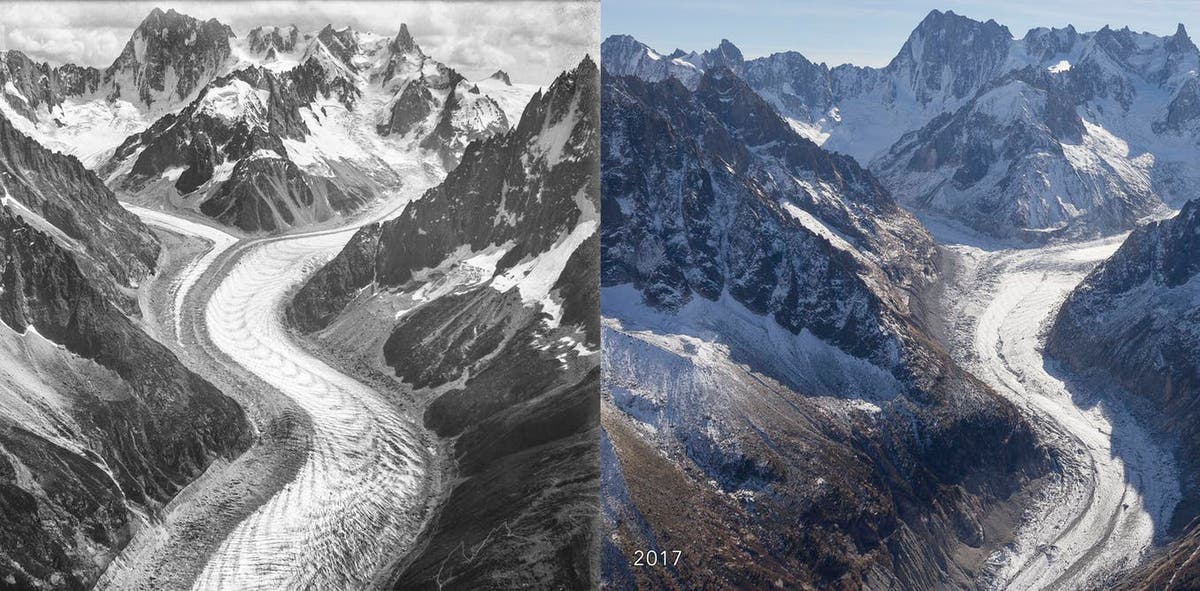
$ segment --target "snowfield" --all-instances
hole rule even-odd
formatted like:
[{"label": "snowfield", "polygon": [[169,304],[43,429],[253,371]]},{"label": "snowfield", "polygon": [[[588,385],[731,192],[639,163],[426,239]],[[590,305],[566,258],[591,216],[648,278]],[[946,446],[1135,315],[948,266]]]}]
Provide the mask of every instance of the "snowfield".
[{"label": "snowfield", "polygon": [[1140,426],[1113,387],[1073,376],[1042,354],[1043,334],[1063,300],[1093,266],[1114,252],[1124,236],[1090,242],[1028,250],[986,250],[958,245],[950,247],[959,262],[945,297],[952,349],[962,364],[1026,412],[1045,444],[1056,450],[1062,472],[1039,492],[1010,545],[992,555],[982,581],[984,588],[1029,591],[1045,589],[1083,589],[1138,563],[1166,527],[1181,493],[1173,456]]}]

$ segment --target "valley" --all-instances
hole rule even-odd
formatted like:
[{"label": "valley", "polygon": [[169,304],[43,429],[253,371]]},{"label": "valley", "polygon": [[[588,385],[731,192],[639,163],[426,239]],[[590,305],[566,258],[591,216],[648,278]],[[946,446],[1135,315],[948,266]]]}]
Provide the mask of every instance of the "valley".
[{"label": "valley", "polygon": [[1111,255],[1124,237],[1032,249],[985,249],[964,245],[951,245],[952,261],[943,298],[949,345],[966,367],[1015,404],[1030,418],[1043,442],[1053,449],[1059,470],[1039,492],[1026,512],[1013,543],[989,557],[982,579],[984,589],[1087,589],[1138,563],[1164,535],[1180,495],[1180,477],[1170,447],[1152,434],[1127,407],[1129,396],[1113,384],[1076,377],[1045,355],[1045,334],[1064,298],[1096,264]]},{"label": "valley", "polygon": [[[0,500],[14,518],[0,528],[0,587],[86,589],[367,589],[457,585],[578,586],[594,580],[589,509],[596,504],[596,306],[598,69],[585,52],[594,28],[572,20],[584,52],[544,59],[544,85],[516,82],[504,69],[474,82],[425,53],[402,22],[388,34],[331,25],[255,26],[241,36],[221,21],[149,8],[109,67],[40,63],[16,49],[0,52],[0,187],[0,248],[0,356],[14,360],[0,371]],[[533,20],[586,15],[590,7],[527,6]],[[320,322],[370,328],[335,341],[318,330]],[[371,235],[380,260],[344,259]],[[352,287],[339,280],[342,271],[366,281]],[[27,549],[7,543],[22,536],[37,541]],[[369,315],[400,304],[405,314]]]},{"label": "valley", "polygon": [[[211,247],[188,263],[170,286],[169,314],[159,319],[161,333],[206,340],[193,350],[218,352],[217,364],[236,364],[291,400],[312,422],[306,438],[295,439],[295,449],[281,448],[274,453],[304,457],[295,475],[231,531],[200,572],[193,589],[325,586],[362,587],[386,563],[407,551],[429,516],[429,500],[437,496],[442,466],[433,453],[437,443],[416,419],[415,400],[386,400],[377,392],[316,359],[291,340],[282,312],[292,292],[342,247],[359,226],[393,215],[424,186],[414,181],[412,188],[400,193],[348,226],[263,239],[238,239],[206,223],[129,205],[148,225],[211,242]],[[263,411],[256,417],[260,433],[276,420],[279,410],[250,399],[238,401]],[[126,588],[121,572],[111,568],[105,577],[111,588]],[[193,513],[207,508],[183,508],[184,500],[173,513],[195,520]],[[189,304],[204,310],[203,315],[186,316]],[[203,282],[217,287],[191,292]],[[170,523],[155,526],[170,530]],[[173,565],[158,566],[170,572]]]}]

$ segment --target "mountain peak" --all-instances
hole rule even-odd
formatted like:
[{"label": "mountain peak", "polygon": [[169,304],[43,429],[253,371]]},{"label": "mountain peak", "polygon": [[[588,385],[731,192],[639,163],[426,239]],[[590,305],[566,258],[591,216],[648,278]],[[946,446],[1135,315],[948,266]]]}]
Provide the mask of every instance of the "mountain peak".
[{"label": "mountain peak", "polygon": [[913,31],[913,35],[923,31],[931,31],[949,29],[956,29],[968,31],[983,30],[990,32],[1002,31],[1011,38],[1009,30],[992,19],[985,21],[978,21],[966,16],[960,15],[950,10],[944,12],[934,9],[921,21]]},{"label": "mountain peak", "polygon": [[295,49],[299,36],[298,28],[294,24],[283,27],[273,26],[260,26],[250,30],[247,36],[247,42],[250,50],[255,53],[262,53],[289,52]]},{"label": "mountain peak", "polygon": [[592,58],[590,54],[585,54],[578,67],[577,65],[577,70],[595,75],[597,68],[595,61]]},{"label": "mountain peak", "polygon": [[502,81],[506,86],[512,86],[511,80],[508,74],[502,69],[499,69],[488,78]]},{"label": "mountain peak", "polygon": [[[155,7],[134,31],[121,53],[104,72],[105,81],[115,84],[114,95],[135,98],[147,105],[169,97],[183,99],[212,79],[230,57],[229,39],[235,35],[228,26],[214,19],[203,21],[171,9],[165,12]],[[170,82],[175,86],[168,88]]]},{"label": "mountain peak", "polygon": [[1197,49],[1187,32],[1183,24],[1179,22],[1175,33],[1167,41],[1166,46],[1168,50],[1174,53],[1192,52],[1195,53]]},{"label": "mountain peak", "polygon": [[[1007,55],[1012,36],[1008,28],[991,20],[981,22],[947,11],[932,10],[915,28],[897,55],[887,66],[887,70],[907,72],[916,95],[924,102],[939,96],[965,97],[999,72]],[[947,82],[951,88],[942,88]]]},{"label": "mountain peak", "polygon": [[614,34],[606,38],[602,43],[602,48],[601,52],[602,58],[606,52],[605,47],[615,50],[619,48],[644,47],[644,45],[633,36],[625,34]]},{"label": "mountain peak", "polygon": [[736,71],[744,64],[744,58],[742,52],[731,42],[727,39],[722,39],[719,45],[715,49],[704,52],[703,56],[705,67],[711,67],[724,66]]},{"label": "mountain peak", "polygon": [[396,36],[393,40],[390,47],[394,52],[401,53],[420,53],[420,49],[411,35],[406,24],[402,23]]},{"label": "mountain peak", "polygon": [[348,26],[336,31],[331,24],[327,24],[319,33],[317,38],[330,52],[346,65],[350,67],[353,56],[359,51],[357,36],[354,30]]}]

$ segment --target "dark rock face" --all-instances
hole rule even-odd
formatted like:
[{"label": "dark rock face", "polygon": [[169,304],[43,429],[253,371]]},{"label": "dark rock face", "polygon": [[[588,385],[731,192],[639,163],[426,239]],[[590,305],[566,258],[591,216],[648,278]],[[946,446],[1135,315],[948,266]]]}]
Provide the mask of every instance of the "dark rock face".
[{"label": "dark rock face", "polygon": [[1080,371],[1106,371],[1131,393],[1147,400],[1163,417],[1165,429],[1178,436],[1183,450],[1180,459],[1190,476],[1185,485],[1185,500],[1177,511],[1176,524],[1181,525],[1198,513],[1200,466],[1200,432],[1191,407],[1200,393],[1200,285],[1196,280],[1200,267],[1195,255],[1200,245],[1200,203],[1194,200],[1185,205],[1175,218],[1147,225],[1133,232],[1114,255],[1093,270],[1065,301],[1056,318],[1048,340],[1048,352]]},{"label": "dark rock face", "polygon": [[[5,560],[0,566],[0,577],[10,589],[86,589],[129,536],[127,528],[130,518],[120,488],[103,469],[90,458],[75,454],[6,420],[0,442],[7,454],[0,454],[0,510],[6,518],[0,529],[0,555]],[[37,475],[37,486],[24,488],[18,483],[17,469],[26,469]],[[76,546],[79,539],[105,549],[94,558]]]},{"label": "dark rock face", "polygon": [[331,53],[349,67],[352,63],[352,59],[359,51],[358,41],[354,31],[348,27],[335,31],[331,25],[327,25],[318,33],[317,38]]},{"label": "dark rock face", "polygon": [[[546,331],[537,311],[522,304],[516,292],[501,293],[487,286],[467,294],[440,299],[404,320],[384,349],[400,378],[433,386],[469,374],[465,387],[452,388],[432,402],[425,415],[426,424],[440,435],[457,438],[454,449],[461,475],[470,479],[454,488],[429,536],[430,543],[396,579],[395,589],[428,589],[440,581],[471,588],[594,588],[598,574],[595,564],[596,529],[595,522],[599,480],[597,456],[599,369],[593,358],[572,359],[566,366],[555,356],[572,354],[548,344],[564,335],[562,330]],[[462,561],[462,548],[477,544],[490,534],[492,539],[472,561]],[[595,331],[599,325],[595,308],[585,321]],[[596,259],[590,259],[591,274],[594,279]],[[413,339],[418,334],[430,335],[430,339]]]},{"label": "dark rock face", "polygon": [[[355,323],[355,307],[365,298],[383,298],[417,289],[431,280],[418,271],[436,268],[462,252],[501,247],[508,249],[482,285],[463,287],[400,315],[382,343],[382,357],[403,383],[436,392],[425,414],[426,425],[442,437],[452,437],[460,477],[426,536],[427,544],[392,576],[396,589],[424,589],[447,584],[469,588],[588,588],[597,585],[595,509],[599,483],[597,456],[599,368],[594,355],[580,355],[578,347],[593,349],[599,345],[599,322],[595,288],[599,273],[598,241],[593,228],[597,220],[599,148],[598,72],[587,58],[577,69],[564,74],[530,101],[518,126],[504,134],[472,143],[443,183],[409,205],[397,219],[360,229],[344,250],[305,284],[287,311],[290,321],[305,331],[336,330],[341,322]],[[528,302],[519,287],[497,287],[493,282],[522,263],[562,256],[566,259],[549,292],[559,309],[556,315],[545,302]],[[565,256],[554,248],[589,227],[594,232]],[[356,352],[375,360],[380,351]]]},{"label": "dark rock face", "polygon": [[344,214],[355,210],[369,199],[369,193],[351,187],[344,191],[334,180],[304,173],[291,161],[280,157],[263,156],[244,159],[238,162],[227,181],[199,208],[201,212],[222,222],[251,232],[262,231],[270,232],[291,227],[328,220],[338,214]]},{"label": "dark rock face", "polygon": [[379,224],[371,224],[359,230],[339,255],[308,280],[287,310],[289,321],[303,332],[310,333],[328,326],[356,295],[360,289],[375,282],[376,264],[380,231]]},{"label": "dark rock face", "polygon": [[277,53],[288,53],[294,51],[300,38],[299,32],[295,25],[284,27],[256,27],[247,34],[247,44],[251,52],[258,54],[266,54],[273,51]]},{"label": "dark rock face", "polygon": [[[951,11],[941,12],[934,9],[916,28],[886,69],[906,80],[919,101],[926,102],[942,97],[966,98],[1001,73],[1012,39],[1011,31],[992,20],[983,23],[958,15]],[[949,80],[949,88],[944,86]]]},{"label": "dark rock face", "polygon": [[[652,306],[676,310],[696,295],[715,301],[725,290],[756,313],[772,315],[793,333],[804,329],[848,347],[882,351],[888,338],[869,322],[879,304],[860,280],[853,279],[863,263],[805,225],[784,204],[831,221],[833,230],[864,246],[875,245],[883,256],[870,266],[903,285],[918,288],[931,278],[933,241],[911,217],[901,211],[873,177],[847,157],[831,154],[794,134],[763,100],[732,73],[716,71],[703,75],[694,94],[673,80],[649,84],[634,78],[607,78],[604,98],[607,164],[603,169],[603,284],[633,283]],[[823,197],[826,190],[854,196],[834,203]],[[893,224],[880,223],[884,215],[895,217]]]},{"label": "dark rock face", "polygon": [[[78,360],[91,360],[110,373],[100,380],[80,380],[81,388],[68,394],[72,405],[63,409],[83,431],[55,434],[86,446],[80,454],[41,434],[4,421],[0,431],[0,446],[8,451],[0,465],[0,495],[7,507],[0,537],[28,536],[33,543],[4,544],[9,561],[0,566],[0,577],[42,581],[58,588],[87,588],[128,538],[129,502],[154,512],[219,456],[234,457],[249,444],[248,426],[242,410],[207,382],[184,368],[174,355],[138,329],[81,270],[75,255],[4,208],[0,210],[0,245],[4,253],[0,275],[0,323],[18,335],[32,330],[63,347]],[[20,472],[37,475],[32,483],[14,475],[14,465],[20,464]],[[72,379],[60,376],[41,379]]]},{"label": "dark rock face", "polygon": [[417,79],[406,84],[398,94],[391,108],[390,116],[385,124],[379,126],[377,130],[380,134],[385,136],[393,134],[406,135],[426,121],[436,107],[436,101],[423,79]]},{"label": "dark rock face", "polygon": [[43,107],[48,109],[60,104],[65,97],[95,93],[101,82],[101,72],[95,68],[78,66],[70,64],[51,68],[47,63],[37,64],[20,51],[5,51],[0,59],[0,86],[11,83],[20,96],[15,96],[5,91],[0,93],[16,112],[31,120],[37,120],[36,108]]},{"label": "dark rock face", "polygon": [[1080,35],[1071,24],[1064,28],[1035,28],[1028,31],[1023,39],[1025,49],[1030,55],[1035,57],[1041,62],[1046,62],[1058,56],[1066,54],[1079,42]]},{"label": "dark rock face", "polygon": [[[964,372],[919,327],[917,294],[934,279],[935,247],[926,232],[869,173],[847,157],[827,152],[796,134],[752,88],[727,69],[709,69],[688,87],[673,78],[657,82],[605,74],[602,90],[602,285],[613,290],[613,327],[604,327],[603,475],[605,536],[602,549],[604,582],[615,588],[937,588],[966,583],[1008,530],[983,526],[983,515],[1049,466],[1018,411]],[[786,378],[785,341],[813,338],[891,375],[898,392],[873,415],[833,411],[812,392]],[[679,315],[706,300],[744,308],[744,315],[707,318],[702,340],[728,346],[728,365],[702,366],[689,355],[698,344],[677,351],[642,337],[647,329],[668,340],[672,321],[690,335]],[[686,558],[676,569],[628,568],[637,549],[681,550]],[[627,306],[643,306],[669,328],[646,328],[647,319],[623,317]],[[766,344],[773,324],[790,335]]]},{"label": "dark rock face", "polygon": [[122,286],[135,285],[154,269],[160,246],[146,227],[132,214],[122,208],[110,190],[75,158],[50,151],[15,129],[7,119],[0,115],[0,183],[6,196],[32,211],[82,247],[88,257],[81,263],[89,274],[103,273]]},{"label": "dark rock face", "polygon": [[410,54],[414,53],[419,54],[422,53],[409,31],[406,24],[402,23],[397,35],[393,40],[390,47],[394,54]]},{"label": "dark rock face", "polygon": [[386,86],[401,73],[421,68],[428,58],[424,54],[411,35],[406,24],[402,24],[397,36],[392,40],[388,47],[388,60],[380,76],[380,83]]},{"label": "dark rock face", "polygon": [[[172,9],[165,12],[155,8],[138,27],[118,58],[104,72],[104,82],[112,85],[112,94],[149,105],[164,101],[185,99],[215,77],[230,57],[229,39],[233,34],[229,27],[213,19],[202,21],[176,12]],[[166,88],[169,80],[175,82],[171,88]]]},{"label": "dark rock face", "polygon": [[1184,83],[1177,94],[1168,105],[1165,118],[1161,121],[1155,123],[1154,130],[1160,133],[1167,131],[1179,133],[1185,133],[1200,120],[1200,79],[1193,78]]}]

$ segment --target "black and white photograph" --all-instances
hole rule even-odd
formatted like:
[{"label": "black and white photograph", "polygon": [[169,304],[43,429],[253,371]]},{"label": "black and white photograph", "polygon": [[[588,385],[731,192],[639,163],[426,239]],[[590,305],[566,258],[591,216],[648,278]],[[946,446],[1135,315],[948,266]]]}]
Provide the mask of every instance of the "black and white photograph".
[{"label": "black and white photograph", "polygon": [[1197,0],[581,0],[296,0],[0,2],[0,591],[480,591],[774,590],[829,591],[1200,591],[1200,50],[1194,40]]},{"label": "black and white photograph", "polygon": [[0,9],[0,589],[584,589],[598,586],[599,398],[599,4],[594,2],[10,2]]}]

